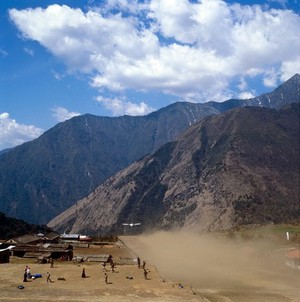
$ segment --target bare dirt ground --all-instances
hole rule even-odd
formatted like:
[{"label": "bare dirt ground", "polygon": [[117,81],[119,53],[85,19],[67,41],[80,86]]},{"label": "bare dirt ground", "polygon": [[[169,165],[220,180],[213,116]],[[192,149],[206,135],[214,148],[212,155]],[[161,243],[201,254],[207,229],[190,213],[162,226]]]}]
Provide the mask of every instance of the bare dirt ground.
[{"label": "bare dirt ground", "polygon": [[223,238],[218,238],[207,235],[202,236],[184,233],[162,232],[145,236],[120,237],[128,246],[148,262],[155,264],[164,279],[178,281],[191,285],[194,293],[205,301],[218,302],[248,302],[252,301],[271,302],[300,302],[300,271],[289,268],[285,263],[284,253],[292,246],[263,239],[242,241]]},{"label": "bare dirt ground", "polygon": [[[107,247],[91,246],[88,248],[80,248],[75,249],[75,255],[87,256],[88,255],[111,254],[117,265],[113,273],[107,265],[108,273],[108,284],[105,283],[103,268],[99,262],[93,262],[75,263],[63,261],[54,261],[54,267],[51,269],[49,264],[37,264],[34,259],[24,259],[11,257],[10,264],[0,264],[0,301],[62,301],[67,302],[92,301],[116,301],[114,302],[132,301],[202,301],[201,298],[194,295],[189,287],[183,288],[176,283],[172,282],[164,282],[161,277],[155,266],[147,263],[146,267],[149,271],[148,276],[149,280],[145,280],[142,268],[138,269],[136,264],[120,264],[128,262],[135,263],[133,260],[135,256],[132,252],[123,246],[112,246]],[[23,282],[23,274],[26,265],[29,265],[32,274],[42,274],[43,277],[32,280],[28,282]],[[47,272],[50,272],[52,282],[47,283],[46,279]],[[85,268],[87,278],[81,278],[83,268]],[[25,289],[18,289],[18,285],[23,285]]]},{"label": "bare dirt ground", "polygon": [[[121,237],[121,245],[91,246],[87,248],[75,248],[75,255],[86,257],[90,255],[111,254],[117,265],[114,274],[111,270],[107,271],[109,284],[105,284],[103,268],[99,262],[92,262],[76,263],[61,261],[54,261],[54,268],[50,268],[50,264],[38,264],[32,259],[11,258],[11,264],[0,264],[0,301],[62,301],[66,302],[97,301],[119,302],[130,301],[159,301],[163,302],[176,301],[227,302],[300,302],[300,271],[292,270],[285,265],[282,251],[289,247],[263,241],[236,241],[182,233],[167,233],[161,232],[150,235]],[[39,273],[44,276],[23,284],[23,273],[26,265],[30,266],[32,274]],[[135,260],[137,256],[146,261],[146,267],[149,271],[149,280],[144,280],[143,269],[138,269]],[[54,282],[46,283],[46,275],[49,271]],[[80,277],[84,267],[88,278]],[[23,285],[25,289],[18,289],[18,285]],[[66,280],[57,280],[62,277]]]}]

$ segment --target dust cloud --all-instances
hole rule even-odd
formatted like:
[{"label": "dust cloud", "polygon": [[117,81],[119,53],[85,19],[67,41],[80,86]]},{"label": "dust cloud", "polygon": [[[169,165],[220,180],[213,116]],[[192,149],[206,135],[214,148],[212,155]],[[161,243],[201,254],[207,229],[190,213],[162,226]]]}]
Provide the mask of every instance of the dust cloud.
[{"label": "dust cloud", "polygon": [[294,296],[299,294],[300,272],[296,272],[285,265],[285,255],[287,247],[280,243],[264,239],[258,240],[247,240],[233,239],[218,235],[203,235],[180,232],[159,232],[154,234],[137,237],[135,248],[145,260],[157,266],[163,278],[179,282],[186,283],[193,287],[198,289],[239,290],[262,290],[282,292],[291,291]]}]

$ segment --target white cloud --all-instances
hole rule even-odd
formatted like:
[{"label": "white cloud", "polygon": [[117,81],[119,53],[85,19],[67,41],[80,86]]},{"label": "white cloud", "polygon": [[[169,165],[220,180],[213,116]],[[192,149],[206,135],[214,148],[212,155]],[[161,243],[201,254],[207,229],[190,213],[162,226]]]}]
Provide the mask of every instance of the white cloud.
[{"label": "white cloud", "polygon": [[238,99],[248,99],[253,98],[256,96],[251,92],[248,91],[246,92],[247,91],[239,93],[238,97],[240,98]]},{"label": "white cloud", "polygon": [[155,110],[154,108],[149,107],[146,103],[142,102],[138,104],[132,102],[127,100],[124,98],[106,98],[102,96],[97,96],[96,101],[103,104],[105,108],[109,109],[113,114],[114,116],[127,115],[136,116],[140,116],[148,114]]},{"label": "white cloud", "polygon": [[36,138],[40,136],[44,131],[44,130],[36,127],[32,125],[28,125],[20,124],[14,119],[10,118],[8,113],[5,112],[0,114],[0,150],[17,146],[25,142]]},{"label": "white cloud", "polygon": [[1,48],[0,49],[0,53],[3,58],[6,58],[4,57],[8,56],[8,52],[5,50]]},{"label": "white cloud", "polygon": [[263,77],[263,82],[266,87],[270,87],[273,88],[277,86],[278,84],[279,73],[277,72],[273,69],[270,69],[272,70],[266,72],[264,78]]},{"label": "white cloud", "polygon": [[113,9],[114,10],[118,9],[123,11],[133,13],[137,13],[143,6],[143,4],[138,3],[138,0],[106,0],[105,7],[104,5],[104,10],[107,10],[108,12]]},{"label": "white cloud", "polygon": [[57,72],[56,71],[52,69],[51,71],[53,75],[56,80],[62,80],[65,76],[65,74]]},{"label": "white cloud", "polygon": [[273,3],[271,2],[276,3],[277,3],[283,7],[284,8],[287,6],[288,2],[288,0],[268,0],[268,2]]},{"label": "white cloud", "polygon": [[288,80],[290,77],[297,73],[299,74],[300,72],[300,54],[295,60],[291,61],[284,61],[281,67],[281,80],[284,81]]},{"label": "white cloud", "polygon": [[[263,76],[265,86],[271,87],[278,80],[299,71],[299,63],[300,41],[299,36],[300,16],[289,10],[268,10],[264,7],[234,4],[219,0],[204,0],[194,3],[187,0],[153,0],[141,5],[137,1],[121,0],[108,0],[103,7],[93,8],[86,12],[66,6],[52,5],[45,9],[39,8],[22,10],[10,9],[9,16],[26,38],[37,41],[55,55],[65,62],[69,69],[86,73],[91,77],[91,85],[96,88],[117,91],[128,89],[158,91],[179,96],[183,98],[193,98],[204,102],[208,90],[209,96],[230,94],[229,83],[234,77]],[[121,10],[127,12],[122,15]]]},{"label": "white cloud", "polygon": [[248,86],[246,81],[245,78],[241,77],[243,78],[240,78],[240,83],[237,85],[238,89],[242,91],[246,89]]},{"label": "white cloud", "polygon": [[31,56],[34,56],[34,51],[32,49],[25,47],[24,50],[24,52]]},{"label": "white cloud", "polygon": [[53,116],[58,122],[62,122],[76,116],[79,116],[80,114],[81,113],[75,112],[71,112],[66,109],[67,108],[59,107],[59,106],[51,109]]}]

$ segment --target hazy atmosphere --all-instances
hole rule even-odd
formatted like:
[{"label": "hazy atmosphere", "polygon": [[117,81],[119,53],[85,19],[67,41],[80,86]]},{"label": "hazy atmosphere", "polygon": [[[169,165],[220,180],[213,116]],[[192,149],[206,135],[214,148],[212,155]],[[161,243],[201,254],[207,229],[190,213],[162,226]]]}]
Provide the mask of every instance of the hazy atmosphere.
[{"label": "hazy atmosphere", "polygon": [[[286,266],[284,254],[289,249],[284,240],[272,240],[264,238],[249,240],[228,238],[223,235],[211,234],[197,234],[181,232],[160,232],[146,236],[137,237],[138,244],[134,245],[135,251],[140,252],[150,263],[155,263],[163,277],[191,285],[195,291],[209,293],[226,292],[226,295],[233,296],[243,290],[244,301],[268,301],[270,293],[274,294],[273,301],[277,301],[276,296],[287,295],[298,301],[300,296],[299,283],[299,274]],[[263,298],[266,293],[265,300],[258,300]],[[279,301],[289,301],[284,299]]]}]

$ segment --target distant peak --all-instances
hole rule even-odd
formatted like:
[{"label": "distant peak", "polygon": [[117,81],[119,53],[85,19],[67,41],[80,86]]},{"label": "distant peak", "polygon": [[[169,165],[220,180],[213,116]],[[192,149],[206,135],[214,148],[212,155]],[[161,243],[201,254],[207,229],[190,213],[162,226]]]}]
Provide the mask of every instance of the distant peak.
[{"label": "distant peak", "polygon": [[288,80],[286,81],[291,81],[298,80],[296,81],[300,80],[300,74],[297,73]]},{"label": "distant peak", "polygon": [[300,83],[300,74],[296,73],[296,74],[284,82],[279,86],[276,88],[279,89],[286,86],[293,85],[299,85]]}]

